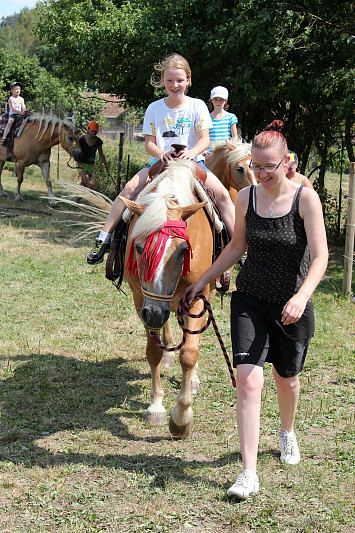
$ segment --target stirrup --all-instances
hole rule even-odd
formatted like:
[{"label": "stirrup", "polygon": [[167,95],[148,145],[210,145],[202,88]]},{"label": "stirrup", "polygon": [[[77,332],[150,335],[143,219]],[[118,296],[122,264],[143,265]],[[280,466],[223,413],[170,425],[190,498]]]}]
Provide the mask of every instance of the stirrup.
[{"label": "stirrup", "polygon": [[217,292],[224,293],[228,291],[229,289],[230,284],[231,276],[230,270],[226,270],[220,277],[218,281],[216,279],[216,288]]}]

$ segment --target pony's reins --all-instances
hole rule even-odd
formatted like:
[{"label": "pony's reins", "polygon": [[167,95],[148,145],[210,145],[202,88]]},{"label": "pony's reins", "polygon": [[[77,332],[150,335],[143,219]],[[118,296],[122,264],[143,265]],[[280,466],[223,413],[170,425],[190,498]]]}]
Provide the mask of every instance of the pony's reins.
[{"label": "pony's reins", "polygon": [[[199,334],[205,331],[212,321],[213,327],[225,358],[231,379],[233,387],[236,387],[236,382],[232,366],[224,344],[218,329],[218,327],[214,318],[211,306],[208,300],[202,293],[198,293],[195,297],[203,300],[204,304],[203,310],[198,314],[192,314],[189,309],[188,301],[187,300],[188,296],[186,293],[181,299],[177,311],[177,320],[183,332],[183,338],[180,344],[177,346],[169,348],[165,347],[161,342],[155,331],[151,330],[150,334],[154,339],[158,346],[165,351],[178,351],[185,343],[187,334]],[[208,316],[206,324],[199,330],[190,330],[185,326],[183,318],[184,311],[191,318],[200,318],[208,311]]]}]

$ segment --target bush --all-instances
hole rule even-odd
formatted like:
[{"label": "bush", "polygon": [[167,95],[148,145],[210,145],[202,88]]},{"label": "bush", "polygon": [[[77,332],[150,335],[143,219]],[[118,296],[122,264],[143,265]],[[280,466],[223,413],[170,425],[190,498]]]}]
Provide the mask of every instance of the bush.
[{"label": "bush", "polygon": [[[336,197],[328,192],[329,191],[325,188],[321,198],[324,218],[327,236],[328,244],[332,245],[343,246],[345,242],[346,222],[346,213],[344,216],[344,210],[341,214],[340,225],[340,231],[338,231],[338,216],[339,210],[338,201]],[[319,185],[316,179],[313,184],[315,190],[319,193]]]}]

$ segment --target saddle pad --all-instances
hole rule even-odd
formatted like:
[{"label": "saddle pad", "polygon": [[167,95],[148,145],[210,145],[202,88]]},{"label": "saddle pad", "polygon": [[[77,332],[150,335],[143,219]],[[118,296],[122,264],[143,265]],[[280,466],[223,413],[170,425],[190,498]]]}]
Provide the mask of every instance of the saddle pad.
[{"label": "saddle pad", "polygon": [[[160,175],[167,167],[167,163],[163,162],[159,160],[155,163],[149,168],[149,179],[152,180],[156,178],[156,176]],[[205,182],[207,178],[207,174],[206,170],[202,168],[199,164],[192,160],[191,163],[193,163],[194,167],[195,174],[195,178],[199,180],[204,183],[206,183]]]}]

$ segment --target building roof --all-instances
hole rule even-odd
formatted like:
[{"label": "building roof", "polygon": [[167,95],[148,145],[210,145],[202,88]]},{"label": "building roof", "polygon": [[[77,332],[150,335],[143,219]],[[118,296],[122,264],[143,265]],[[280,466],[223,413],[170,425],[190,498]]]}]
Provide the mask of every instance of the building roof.
[{"label": "building roof", "polygon": [[[99,93],[99,97],[106,100],[106,106],[102,113],[105,118],[116,118],[124,112],[125,99],[112,94],[106,93]],[[88,95],[92,96],[95,94],[89,91]]]}]

